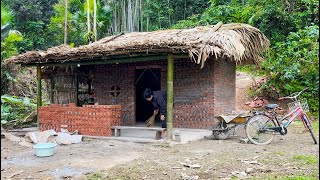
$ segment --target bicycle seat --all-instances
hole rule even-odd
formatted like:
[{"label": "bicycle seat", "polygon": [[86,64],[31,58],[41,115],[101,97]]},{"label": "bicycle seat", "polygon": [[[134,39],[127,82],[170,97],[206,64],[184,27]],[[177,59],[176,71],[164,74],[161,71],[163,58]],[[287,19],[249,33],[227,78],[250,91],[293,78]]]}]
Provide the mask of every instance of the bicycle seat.
[{"label": "bicycle seat", "polygon": [[277,104],[268,104],[264,107],[267,109],[273,109],[279,107],[279,105]]}]

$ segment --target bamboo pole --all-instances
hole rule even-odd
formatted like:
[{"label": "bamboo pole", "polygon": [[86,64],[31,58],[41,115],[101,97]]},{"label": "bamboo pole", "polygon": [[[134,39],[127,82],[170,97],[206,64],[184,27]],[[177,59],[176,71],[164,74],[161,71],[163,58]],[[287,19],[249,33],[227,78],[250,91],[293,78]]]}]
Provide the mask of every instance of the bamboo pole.
[{"label": "bamboo pole", "polygon": [[168,55],[167,80],[167,117],[167,136],[169,140],[172,140],[173,120],[173,86],[174,68],[174,61],[171,53],[169,54]]},{"label": "bamboo pole", "polygon": [[37,67],[37,126],[39,129],[39,107],[42,106],[42,100],[41,85],[41,67],[39,64]]}]

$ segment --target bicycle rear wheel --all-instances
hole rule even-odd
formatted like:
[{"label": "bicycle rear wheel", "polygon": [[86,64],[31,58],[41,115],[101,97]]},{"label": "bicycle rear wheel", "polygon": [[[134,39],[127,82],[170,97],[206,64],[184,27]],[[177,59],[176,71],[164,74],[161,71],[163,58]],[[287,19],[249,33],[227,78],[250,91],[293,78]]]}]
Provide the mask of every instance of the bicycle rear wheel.
[{"label": "bicycle rear wheel", "polygon": [[313,132],[312,127],[310,123],[311,123],[307,116],[305,115],[301,116],[303,117],[303,120],[310,133],[313,140],[316,145],[317,143],[317,142]]},{"label": "bicycle rear wheel", "polygon": [[267,116],[262,114],[258,115],[256,115],[251,118],[250,118],[245,127],[246,133],[247,138],[254,144],[259,145],[265,145],[270,143],[274,137],[275,136],[275,132],[266,130],[265,128],[271,127],[275,127],[275,125],[274,121]]}]

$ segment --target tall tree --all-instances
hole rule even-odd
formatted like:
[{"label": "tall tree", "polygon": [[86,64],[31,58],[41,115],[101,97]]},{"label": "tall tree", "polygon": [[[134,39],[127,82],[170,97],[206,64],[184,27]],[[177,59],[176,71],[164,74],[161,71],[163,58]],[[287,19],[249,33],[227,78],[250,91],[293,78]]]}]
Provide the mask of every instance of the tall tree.
[{"label": "tall tree", "polygon": [[94,0],[94,17],[93,15],[94,19],[93,24],[93,29],[94,33],[95,41],[97,40],[97,0]]},{"label": "tall tree", "polygon": [[91,31],[90,16],[90,0],[87,0],[87,27],[88,29],[87,30],[89,34]]},{"label": "tall tree", "polygon": [[65,19],[64,34],[64,44],[67,44],[67,33],[68,19],[68,0],[65,0]]}]

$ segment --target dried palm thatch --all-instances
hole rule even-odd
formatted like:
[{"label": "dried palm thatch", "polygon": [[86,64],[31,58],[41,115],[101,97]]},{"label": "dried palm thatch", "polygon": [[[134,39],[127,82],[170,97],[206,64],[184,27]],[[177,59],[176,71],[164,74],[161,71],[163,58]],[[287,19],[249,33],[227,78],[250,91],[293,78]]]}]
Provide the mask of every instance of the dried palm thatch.
[{"label": "dried palm thatch", "polygon": [[126,55],[131,56],[135,54],[153,55],[159,53],[188,53],[190,57],[195,63],[200,64],[202,68],[206,60],[210,57],[216,59],[225,56],[238,63],[246,61],[246,62],[258,64],[262,59],[260,54],[269,47],[269,41],[263,33],[256,28],[246,24],[233,23],[224,25],[220,22],[214,26],[202,26],[191,29],[181,29],[161,30],[150,32],[135,32],[107,37],[91,44],[74,48],[64,45],[48,49],[47,51],[32,51],[10,58],[6,62],[21,64],[48,63],[61,63],[69,61],[94,61],[98,59],[104,59],[107,57],[114,57]]}]

